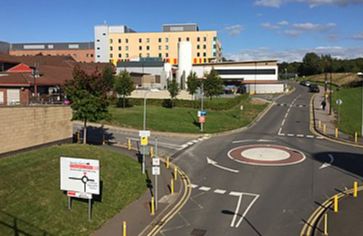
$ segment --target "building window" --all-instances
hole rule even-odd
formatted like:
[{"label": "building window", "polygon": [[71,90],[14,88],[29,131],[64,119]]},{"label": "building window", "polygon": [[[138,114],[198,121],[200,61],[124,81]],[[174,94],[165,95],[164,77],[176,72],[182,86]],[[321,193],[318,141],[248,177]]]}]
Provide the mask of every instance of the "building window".
[{"label": "building window", "polygon": [[89,57],[89,54],[87,52],[86,57]]},{"label": "building window", "polygon": [[148,44],[146,47],[146,50],[150,50],[150,46]]},{"label": "building window", "polygon": [[165,57],[168,58],[169,57],[168,53],[165,53]]},{"label": "building window", "polygon": [[159,50],[162,50],[162,46],[160,44],[158,47]]},{"label": "building window", "polygon": [[100,42],[99,38],[98,40],[97,38],[97,42]]},{"label": "building window", "polygon": [[139,57],[141,58],[142,57],[142,53],[139,53]]},{"label": "building window", "polygon": [[125,50],[128,51],[129,47],[127,46],[125,46]]},{"label": "building window", "polygon": [[198,49],[200,49],[200,45],[198,43],[197,48]]},{"label": "building window", "polygon": [[186,39],[188,42],[190,40],[188,36]]},{"label": "building window", "polygon": [[113,58],[113,54],[111,52],[110,57],[111,58]]},{"label": "building window", "polygon": [[111,47],[110,45],[110,51],[114,50],[113,49],[112,45]]},{"label": "building window", "polygon": [[179,36],[178,41],[179,42],[181,42],[181,38]]},{"label": "building window", "polygon": [[213,41],[217,41],[217,37],[213,37]]},{"label": "building window", "polygon": [[139,50],[142,50],[142,46],[139,46]]},{"label": "building window", "polygon": [[213,52],[213,57],[216,57],[216,52]]},{"label": "building window", "polygon": [[119,45],[118,50],[122,50],[122,47],[120,46]]},{"label": "building window", "polygon": [[101,34],[104,36],[106,36],[106,33]]},{"label": "building window", "polygon": [[128,43],[128,39],[125,39],[126,43]]},{"label": "building window", "polygon": [[151,54],[147,53],[147,57],[150,57],[150,55]]},{"label": "building window", "polygon": [[216,49],[216,44],[215,45],[214,43],[213,48]]},{"label": "building window", "polygon": [[206,49],[206,45],[204,43],[203,48],[204,49]]},{"label": "building window", "polygon": [[126,58],[130,57],[129,56],[128,52],[127,54],[126,52]]},{"label": "building window", "polygon": [[162,53],[159,53],[159,58],[162,58]]},{"label": "building window", "polygon": [[113,40],[111,38],[110,41],[111,45],[113,42]]},{"label": "building window", "polygon": [[100,55],[97,55],[97,58],[100,58]]},{"label": "building window", "polygon": [[197,42],[200,42],[200,37],[197,37]]},{"label": "building window", "polygon": [[203,57],[206,57],[206,52],[204,52],[203,55]]},{"label": "building window", "polygon": [[121,43],[121,39],[118,39],[118,43]]},{"label": "building window", "polygon": [[118,57],[121,58],[122,58],[122,54],[118,54]]},{"label": "building window", "polygon": [[162,41],[162,39],[160,38],[158,38],[158,42],[161,43]]},{"label": "building window", "polygon": [[166,50],[169,50],[169,48],[167,44],[165,47]]},{"label": "building window", "polygon": [[93,57],[93,54],[90,54],[90,57]]},{"label": "building window", "polygon": [[168,43],[169,42],[168,38],[165,38],[165,42]]},{"label": "building window", "polygon": [[139,43],[142,43],[142,38],[139,38]]},{"label": "building window", "polygon": [[97,50],[100,50],[100,47],[97,47]]},{"label": "building window", "polygon": [[208,41],[207,40],[206,36],[205,38],[204,36],[204,42]]},{"label": "building window", "polygon": [[147,38],[146,41],[148,43],[150,43],[150,38]]}]

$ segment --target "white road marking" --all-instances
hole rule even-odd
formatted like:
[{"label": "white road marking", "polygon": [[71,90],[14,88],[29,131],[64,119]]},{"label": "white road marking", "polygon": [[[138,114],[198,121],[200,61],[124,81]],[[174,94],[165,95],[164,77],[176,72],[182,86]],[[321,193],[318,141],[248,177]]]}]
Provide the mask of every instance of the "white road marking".
[{"label": "white road marking", "polygon": [[277,134],[280,136],[285,136],[285,133],[279,133],[281,134]]},{"label": "white road marking", "polygon": [[287,136],[292,137],[296,135],[293,134],[287,134]]},{"label": "white road marking", "polygon": [[231,191],[229,194],[229,195],[234,196],[239,196],[243,194],[241,192],[237,192]]},{"label": "white road marking", "polygon": [[231,172],[235,173],[239,173],[239,170],[237,170],[225,167],[220,165],[215,161],[207,157],[206,160],[207,158],[207,164],[210,164],[218,168]]},{"label": "white road marking", "polygon": [[[237,215],[239,211],[240,206],[242,198],[242,194],[240,192],[238,196],[239,197],[236,208],[234,214],[232,221],[230,225],[230,227],[234,227],[235,226],[235,222],[237,217]],[[232,193],[231,191],[230,196]],[[236,196],[235,194],[234,196]]]},{"label": "white road marking", "polygon": [[326,167],[330,167],[331,165],[334,161],[334,156],[332,154],[328,154],[328,155],[330,159],[329,163],[326,163],[326,162],[322,164],[319,168],[320,170],[326,168]]},{"label": "white road marking", "polygon": [[280,136],[282,129],[282,127],[280,127],[278,133]]},{"label": "white road marking", "polygon": [[231,142],[234,144],[248,142],[256,142],[254,141],[261,142],[274,142],[274,140],[262,139],[255,140],[253,139],[247,139],[245,140],[236,140]]},{"label": "white road marking", "polygon": [[217,189],[213,191],[215,192],[214,193],[220,194],[224,194],[226,191],[227,190]]},{"label": "white road marking", "polygon": [[190,187],[193,188],[193,189],[198,187],[198,185],[192,184],[190,184]]},{"label": "white road marking", "polygon": [[307,138],[314,138],[314,136],[312,135],[306,135]]},{"label": "white road marking", "polygon": [[199,188],[199,190],[204,191],[209,191],[211,188],[210,187],[202,186]]},{"label": "white road marking", "polygon": [[323,139],[323,137],[322,136],[318,136],[315,138],[319,139]]},{"label": "white road marking", "polygon": [[235,227],[238,228],[239,226],[242,222],[245,217],[252,206],[259,197],[259,195],[255,195],[254,199],[252,200],[247,208],[244,212],[242,216]]},{"label": "white road marking", "polygon": [[187,145],[193,145],[195,143],[191,142],[188,142]]},{"label": "white road marking", "polygon": [[281,126],[284,126],[286,119],[283,119]]},{"label": "white road marking", "polygon": [[298,134],[295,136],[300,137],[304,137],[304,135],[302,134]]}]

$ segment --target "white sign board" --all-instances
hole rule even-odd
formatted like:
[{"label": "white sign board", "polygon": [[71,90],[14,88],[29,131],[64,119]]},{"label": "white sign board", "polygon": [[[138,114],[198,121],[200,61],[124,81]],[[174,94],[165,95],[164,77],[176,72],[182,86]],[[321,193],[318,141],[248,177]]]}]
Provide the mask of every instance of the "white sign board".
[{"label": "white sign board", "polygon": [[139,137],[150,137],[150,131],[148,130],[140,130],[139,133]]},{"label": "white sign board", "polygon": [[344,102],[340,99],[337,99],[336,102],[337,105],[340,105]]},{"label": "white sign board", "polygon": [[99,160],[85,159],[74,158],[64,157],[60,157],[60,172],[61,186],[61,190],[66,191],[86,193],[99,195],[100,191],[100,177],[99,179],[100,171]]},{"label": "white sign board", "polygon": [[160,175],[160,167],[158,166],[153,166],[152,169],[152,175]]},{"label": "white sign board", "polygon": [[74,197],[86,199],[92,199],[92,194],[80,192],[71,191],[67,191],[67,196],[72,197]]},{"label": "white sign board", "polygon": [[159,166],[160,164],[160,159],[158,158],[152,158],[152,165],[155,166]]}]

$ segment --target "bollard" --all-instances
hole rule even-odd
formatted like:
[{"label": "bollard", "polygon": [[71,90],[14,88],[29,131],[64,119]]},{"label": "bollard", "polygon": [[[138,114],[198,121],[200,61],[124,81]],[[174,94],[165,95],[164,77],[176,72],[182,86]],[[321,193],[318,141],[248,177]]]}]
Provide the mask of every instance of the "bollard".
[{"label": "bollard", "polygon": [[126,225],[126,221],[123,221],[123,236],[127,236]]},{"label": "bollard", "polygon": [[103,138],[102,143],[104,146],[105,142],[105,134],[103,134]]},{"label": "bollard", "polygon": [[150,156],[151,158],[154,157],[154,150],[153,146],[150,146]]},{"label": "bollard", "polygon": [[358,141],[358,134],[359,133],[355,132],[355,137],[354,135],[355,139],[354,138],[356,144]]},{"label": "bollard", "polygon": [[166,164],[166,168],[169,168],[170,164],[170,159],[171,158],[167,157]]},{"label": "bollard", "polygon": [[324,218],[324,235],[327,236],[328,234],[328,221],[327,217],[328,217],[327,213],[325,213]]},{"label": "bollard", "polygon": [[132,139],[128,138],[128,150],[131,150],[132,146],[131,145],[131,140]]},{"label": "bollard", "polygon": [[174,179],[176,182],[177,178],[177,168],[175,165],[174,170]]},{"label": "bollard", "polygon": [[171,186],[170,184],[171,190],[171,194],[174,194],[174,180],[172,177],[171,182]]},{"label": "bollard", "polygon": [[353,197],[357,198],[355,197],[357,197],[358,189],[358,182],[356,181],[354,181],[354,184],[353,191],[354,189],[353,193]]},{"label": "bollard", "polygon": [[338,128],[335,128],[335,138],[338,138],[339,134],[339,132]]},{"label": "bollard", "polygon": [[319,130],[320,129],[322,128],[321,120],[319,120],[318,123]]},{"label": "bollard", "polygon": [[155,214],[155,201],[153,196],[151,199],[151,215],[154,216]]},{"label": "bollard", "polygon": [[339,196],[335,195],[333,200],[334,206],[334,212],[337,213],[338,211],[338,197]]},{"label": "bollard", "polygon": [[80,132],[78,130],[77,135],[77,143],[80,143]]},{"label": "bollard", "polygon": [[326,124],[323,124],[323,133],[326,134]]}]

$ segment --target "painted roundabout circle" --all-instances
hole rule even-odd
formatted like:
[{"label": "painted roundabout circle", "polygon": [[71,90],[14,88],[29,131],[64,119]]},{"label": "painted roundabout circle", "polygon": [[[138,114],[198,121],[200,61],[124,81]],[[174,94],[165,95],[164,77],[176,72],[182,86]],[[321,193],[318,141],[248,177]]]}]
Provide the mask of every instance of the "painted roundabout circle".
[{"label": "painted roundabout circle", "polygon": [[231,149],[228,153],[228,157],[233,160],[244,164],[264,166],[284,166],[297,164],[303,162],[306,158],[304,154],[300,151],[283,146],[278,145],[260,144],[256,144],[252,145],[247,145],[241,146]]}]

